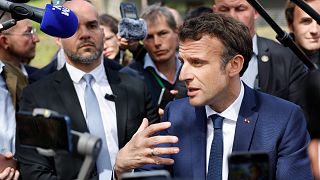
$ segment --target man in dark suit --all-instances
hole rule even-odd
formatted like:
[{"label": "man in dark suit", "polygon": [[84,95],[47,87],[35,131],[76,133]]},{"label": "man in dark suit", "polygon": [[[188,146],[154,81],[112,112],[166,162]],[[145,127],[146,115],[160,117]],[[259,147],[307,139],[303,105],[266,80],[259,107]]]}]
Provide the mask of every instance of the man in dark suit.
[{"label": "man in dark suit", "polygon": [[294,54],[290,49],[285,47],[274,41],[261,37],[256,34],[255,21],[259,15],[257,11],[245,0],[214,0],[213,12],[229,15],[243,23],[249,28],[253,43],[253,51],[254,53],[249,63],[248,69],[241,78],[248,86],[261,91],[293,102],[301,106],[304,106],[303,94],[301,84],[307,72],[306,68],[303,64]]},{"label": "man in dark suit", "polygon": [[[250,88],[240,80],[240,76],[245,72],[252,54],[252,41],[247,27],[234,19],[220,14],[206,14],[200,17],[187,20],[184,24],[179,35],[180,44],[179,48],[180,58],[183,65],[180,74],[180,80],[185,81],[188,91],[189,98],[173,101],[166,107],[162,125],[162,136],[149,136],[161,129],[151,126],[140,130],[128,144],[118,154],[115,169],[118,176],[123,172],[138,167],[142,164],[165,164],[168,166],[156,165],[146,166],[142,169],[153,169],[166,168],[176,179],[228,179],[228,173],[227,156],[234,152],[251,152],[262,151],[268,154],[270,161],[271,179],[312,179],[310,164],[306,151],[309,140],[306,124],[302,111],[297,105],[279,98],[259,92]],[[156,142],[162,142],[169,139],[177,144],[155,146]],[[136,158],[144,152],[146,156],[142,162],[136,163]],[[174,154],[169,156],[161,156],[167,154]],[[130,156],[125,152],[131,152]]]},{"label": "man in dark suit", "polygon": [[[50,109],[62,114],[68,115],[71,119],[71,128],[76,131],[83,132],[89,132],[92,134],[102,131],[103,135],[100,134],[96,135],[103,139],[103,148],[99,155],[97,163],[97,172],[90,175],[96,178],[98,172],[100,179],[111,179],[111,169],[98,163],[99,159],[101,162],[109,158],[109,168],[113,166],[118,150],[126,144],[137,130],[144,117],[149,117],[151,123],[159,121],[159,117],[157,111],[152,105],[151,95],[148,93],[147,88],[142,81],[112,70],[102,63],[103,59],[102,55],[104,34],[99,25],[98,18],[98,14],[94,6],[87,1],[79,0],[72,1],[67,1],[64,6],[71,9],[77,15],[79,22],[79,26],[77,31],[72,37],[59,40],[60,46],[63,47],[66,57],[66,65],[60,70],[35,83],[32,84],[23,91],[21,106],[21,111],[31,111],[35,108],[45,108]],[[27,179],[76,179],[84,158],[75,153],[59,153],[53,157],[47,157],[39,155],[35,150],[21,147],[17,143],[17,157],[20,162],[21,176]],[[92,121],[88,120],[94,111],[99,111],[93,115],[101,115],[100,126],[92,126]],[[88,96],[87,92],[88,88],[92,90],[96,99],[95,103],[87,103]],[[93,78],[91,83],[86,82],[87,75]],[[88,109],[94,105],[98,104],[98,108],[91,110]]]}]

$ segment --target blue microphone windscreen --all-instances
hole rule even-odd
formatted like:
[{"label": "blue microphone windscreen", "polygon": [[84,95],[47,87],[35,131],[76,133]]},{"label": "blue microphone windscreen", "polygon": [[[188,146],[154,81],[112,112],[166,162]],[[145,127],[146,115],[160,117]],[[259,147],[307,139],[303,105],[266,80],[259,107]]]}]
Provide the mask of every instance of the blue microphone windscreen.
[{"label": "blue microphone windscreen", "polygon": [[62,6],[47,4],[45,10],[44,15],[42,21],[40,25],[40,30],[49,35],[56,37],[64,38],[68,38],[74,35],[77,30],[78,26],[78,20],[76,15],[70,10],[69,9]]}]

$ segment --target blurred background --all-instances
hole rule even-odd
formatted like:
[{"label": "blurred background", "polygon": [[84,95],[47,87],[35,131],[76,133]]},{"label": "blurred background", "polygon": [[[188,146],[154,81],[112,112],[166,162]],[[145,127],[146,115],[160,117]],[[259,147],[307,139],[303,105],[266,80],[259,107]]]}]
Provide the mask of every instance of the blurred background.
[{"label": "blurred background", "polygon": [[[91,0],[95,5],[97,7],[100,14],[105,13],[110,14],[119,19],[120,19],[120,13],[119,6],[122,1],[127,2],[135,3],[138,9],[138,14],[146,6],[155,3],[161,3],[165,5],[178,10],[183,18],[188,11],[192,9],[197,7],[202,6],[212,7],[212,0],[176,0],[172,1],[166,0],[126,0],[128,1],[120,0]],[[48,64],[56,52],[58,48],[54,41],[54,37],[51,37],[43,33],[39,29],[39,24],[35,23],[34,24],[38,31],[37,31],[41,42],[37,44],[36,57],[31,61],[31,65],[40,68]],[[265,8],[268,13],[283,29],[287,31],[286,25],[286,21],[284,15],[284,9],[286,0],[258,0],[259,3]],[[257,22],[257,31],[260,36],[269,37],[267,38],[275,39],[275,33],[263,19],[259,18]],[[29,5],[41,8],[44,8],[46,4],[50,3],[50,0],[30,0]]]}]

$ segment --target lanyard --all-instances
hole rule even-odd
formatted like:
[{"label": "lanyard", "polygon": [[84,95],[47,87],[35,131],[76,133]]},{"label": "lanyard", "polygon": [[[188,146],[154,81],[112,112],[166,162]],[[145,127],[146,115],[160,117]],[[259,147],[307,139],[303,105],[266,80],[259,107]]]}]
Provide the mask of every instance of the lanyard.
[{"label": "lanyard", "polygon": [[149,70],[156,80],[161,87],[162,89],[166,89],[163,83],[160,79],[151,68],[147,69]]},{"label": "lanyard", "polygon": [[163,83],[160,79],[151,68],[147,69],[149,70],[156,80],[161,87],[161,91],[157,104],[159,106],[161,104],[162,98],[166,89]]}]

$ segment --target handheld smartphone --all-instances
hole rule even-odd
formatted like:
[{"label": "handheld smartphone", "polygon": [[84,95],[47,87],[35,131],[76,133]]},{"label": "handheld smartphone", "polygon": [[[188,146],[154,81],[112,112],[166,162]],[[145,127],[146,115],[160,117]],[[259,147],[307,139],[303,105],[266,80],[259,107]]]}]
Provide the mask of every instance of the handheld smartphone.
[{"label": "handheld smartphone", "polygon": [[156,170],[152,171],[147,171],[139,172],[129,173],[125,173],[123,174],[121,179],[124,180],[170,180],[171,178],[169,172],[165,170]]},{"label": "handheld smartphone", "polygon": [[138,19],[137,9],[135,5],[136,4],[125,2],[121,2],[120,5],[120,9],[121,17],[124,18],[129,18],[138,20],[139,18]]},{"label": "handheld smartphone", "polygon": [[70,119],[68,116],[59,115],[55,115],[51,114],[50,116],[40,115],[39,114],[35,116],[30,112],[19,112],[16,114],[17,130],[17,139],[21,146],[26,146],[35,148],[39,147],[45,149],[61,150],[65,150],[71,152],[72,150],[72,139]]},{"label": "handheld smartphone", "polygon": [[261,152],[246,152],[242,153],[234,153],[230,155],[228,159],[229,175],[228,179],[240,179],[265,180],[269,180],[270,178],[270,170],[269,157],[267,153]]},{"label": "handheld smartphone", "polygon": [[169,102],[174,100],[175,96],[171,93],[170,92],[168,89],[164,88],[162,88],[161,92],[158,99],[158,107],[162,109],[164,109]]}]

